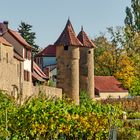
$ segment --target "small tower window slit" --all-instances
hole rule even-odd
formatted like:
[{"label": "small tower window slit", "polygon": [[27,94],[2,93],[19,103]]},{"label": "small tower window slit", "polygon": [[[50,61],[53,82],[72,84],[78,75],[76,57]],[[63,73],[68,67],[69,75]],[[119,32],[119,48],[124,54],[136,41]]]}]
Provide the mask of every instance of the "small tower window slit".
[{"label": "small tower window slit", "polygon": [[66,50],[67,52],[68,48],[68,45],[66,45],[65,47],[64,45],[64,50]]}]

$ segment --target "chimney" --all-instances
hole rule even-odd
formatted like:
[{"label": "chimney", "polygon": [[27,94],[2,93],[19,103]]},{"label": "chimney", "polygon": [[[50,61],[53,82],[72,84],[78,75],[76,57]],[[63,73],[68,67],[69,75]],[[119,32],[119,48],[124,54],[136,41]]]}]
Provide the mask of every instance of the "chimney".
[{"label": "chimney", "polygon": [[6,27],[7,29],[8,27],[8,21],[4,21],[3,23]]}]

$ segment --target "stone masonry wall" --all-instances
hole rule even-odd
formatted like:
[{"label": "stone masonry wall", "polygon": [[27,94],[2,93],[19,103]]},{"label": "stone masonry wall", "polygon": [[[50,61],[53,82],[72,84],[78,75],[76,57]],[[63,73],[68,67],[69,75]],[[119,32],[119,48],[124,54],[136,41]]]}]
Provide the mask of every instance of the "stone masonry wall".
[{"label": "stone masonry wall", "polygon": [[33,95],[38,95],[40,93],[45,93],[46,95],[46,96],[54,98],[52,97],[61,98],[62,98],[62,89],[53,87],[46,86],[40,85],[42,86],[34,86],[32,87]]},{"label": "stone masonry wall", "polygon": [[80,70],[79,78],[80,82],[80,88],[81,92],[82,90],[87,91],[88,94],[90,98],[94,98],[94,50],[93,48],[81,47],[80,48],[80,66],[79,64]]},{"label": "stone masonry wall", "polygon": [[2,45],[0,45],[0,55],[1,53],[0,58],[0,89],[6,91],[10,94],[14,96],[16,97],[14,98],[18,98],[21,90],[21,87],[22,75],[20,75],[21,70],[20,68],[22,67],[23,63],[17,60],[13,57],[13,47]]},{"label": "stone masonry wall", "polygon": [[[57,66],[57,87],[63,89],[63,93],[65,93],[65,95],[73,100],[77,104],[79,104],[79,47],[71,46],[57,46],[56,50]],[[65,47],[67,48],[65,51]]]},{"label": "stone masonry wall", "polygon": [[105,99],[109,97],[109,96],[113,98],[120,98],[118,97],[123,98],[128,96],[128,92],[114,92],[116,93],[112,92],[101,92],[100,94],[100,98],[103,99]]}]

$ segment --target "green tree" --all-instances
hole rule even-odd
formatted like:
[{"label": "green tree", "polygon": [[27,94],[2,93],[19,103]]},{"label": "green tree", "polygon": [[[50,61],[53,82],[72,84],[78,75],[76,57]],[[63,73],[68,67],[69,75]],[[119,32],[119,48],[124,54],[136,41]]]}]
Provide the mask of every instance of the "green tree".
[{"label": "green tree", "polygon": [[119,26],[114,32],[114,29],[112,28],[108,28],[108,32],[111,37],[110,42],[104,35],[98,36],[100,37],[95,38],[94,42],[97,47],[95,50],[95,75],[114,75],[118,70],[118,65],[120,61],[120,59],[122,59],[121,55],[124,53],[125,53],[123,48],[122,45],[124,43],[122,34],[122,30]]},{"label": "green tree", "polygon": [[35,32],[32,32],[32,25],[28,24],[24,22],[20,22],[22,23],[20,24],[18,30],[22,37],[26,40],[28,44],[32,46],[33,50],[32,51],[34,55],[37,51],[38,53],[39,46],[35,44],[36,34]]},{"label": "green tree", "polygon": [[131,85],[130,91],[131,95],[135,96],[139,95],[140,97],[140,79],[137,77],[136,76],[133,80],[132,87]]},{"label": "green tree", "polygon": [[130,27],[133,31],[140,31],[140,0],[131,0],[131,9],[130,7],[126,7],[126,12],[125,25]]},{"label": "green tree", "polygon": [[131,85],[130,91],[132,94],[133,95],[139,95],[140,93],[140,87],[139,89],[140,83],[140,0],[131,0],[131,7],[126,7],[126,11],[125,26],[125,48],[128,56],[130,57],[134,64],[135,73],[135,78],[133,78],[132,87]]}]

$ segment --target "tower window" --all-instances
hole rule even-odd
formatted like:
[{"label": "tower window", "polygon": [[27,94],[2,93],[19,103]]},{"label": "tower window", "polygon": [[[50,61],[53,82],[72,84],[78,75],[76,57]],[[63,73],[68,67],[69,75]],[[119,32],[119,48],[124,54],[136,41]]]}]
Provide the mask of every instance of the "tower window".
[{"label": "tower window", "polygon": [[88,54],[91,54],[91,51],[88,51]]},{"label": "tower window", "polygon": [[64,50],[68,50],[68,45],[66,45],[65,47],[64,45]]}]

